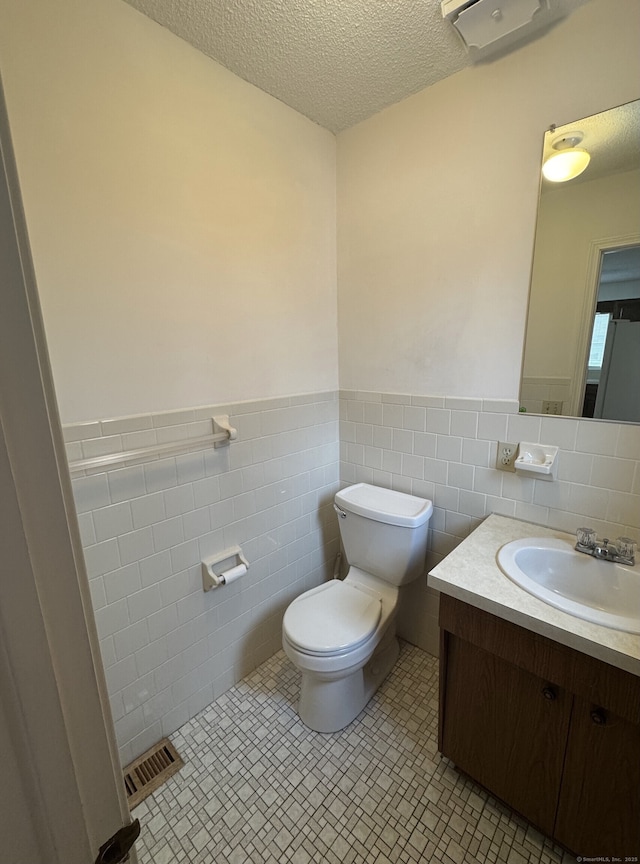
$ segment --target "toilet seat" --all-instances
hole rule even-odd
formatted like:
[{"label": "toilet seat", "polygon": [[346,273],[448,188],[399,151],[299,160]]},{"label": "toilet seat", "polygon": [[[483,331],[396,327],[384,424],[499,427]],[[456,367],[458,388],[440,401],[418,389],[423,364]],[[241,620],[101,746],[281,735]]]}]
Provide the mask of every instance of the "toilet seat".
[{"label": "toilet seat", "polygon": [[355,587],[350,583],[333,580],[307,592],[292,602],[286,610],[283,622],[283,628],[290,643],[297,651],[316,656],[326,656],[356,649],[368,640],[375,631],[381,616],[381,598]]}]

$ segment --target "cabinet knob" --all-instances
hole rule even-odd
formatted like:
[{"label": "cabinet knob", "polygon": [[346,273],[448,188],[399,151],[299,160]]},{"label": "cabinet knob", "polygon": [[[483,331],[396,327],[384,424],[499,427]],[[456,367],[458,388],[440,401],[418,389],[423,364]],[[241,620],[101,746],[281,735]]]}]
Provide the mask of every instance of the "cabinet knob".
[{"label": "cabinet knob", "polygon": [[553,701],[557,698],[557,694],[555,689],[549,686],[545,686],[541,692],[545,699],[549,701]]},{"label": "cabinet knob", "polygon": [[605,711],[602,709],[598,708],[590,711],[590,716],[593,723],[597,725],[602,726],[606,725],[607,719]]}]

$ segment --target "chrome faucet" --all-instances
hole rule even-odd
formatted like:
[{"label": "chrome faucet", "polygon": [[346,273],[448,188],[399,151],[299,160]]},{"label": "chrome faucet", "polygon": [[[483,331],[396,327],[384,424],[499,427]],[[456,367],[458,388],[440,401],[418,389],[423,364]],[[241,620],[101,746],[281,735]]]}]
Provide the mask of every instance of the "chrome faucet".
[{"label": "chrome faucet", "polygon": [[631,566],[635,566],[635,543],[632,539],[624,537],[617,538],[616,543],[612,544],[608,538],[597,540],[596,532],[592,529],[580,527],[577,531],[577,541],[575,547],[577,551],[590,555],[598,559]]}]

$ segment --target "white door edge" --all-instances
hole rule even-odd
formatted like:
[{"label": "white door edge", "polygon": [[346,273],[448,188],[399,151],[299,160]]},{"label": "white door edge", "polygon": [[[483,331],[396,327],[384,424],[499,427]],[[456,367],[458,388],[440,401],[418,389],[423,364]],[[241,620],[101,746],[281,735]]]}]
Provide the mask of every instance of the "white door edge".
[{"label": "white door edge", "polygon": [[[4,101],[0,82],[0,484],[2,571],[0,582],[0,681],[4,683],[0,729],[6,733],[21,784],[12,801],[18,823],[3,824],[0,835],[4,855],[9,842],[22,855],[21,832],[33,832],[32,839],[42,852],[42,864],[91,864],[101,844],[130,819],[109,705],[50,367]],[[24,864],[39,864],[27,850]]]}]

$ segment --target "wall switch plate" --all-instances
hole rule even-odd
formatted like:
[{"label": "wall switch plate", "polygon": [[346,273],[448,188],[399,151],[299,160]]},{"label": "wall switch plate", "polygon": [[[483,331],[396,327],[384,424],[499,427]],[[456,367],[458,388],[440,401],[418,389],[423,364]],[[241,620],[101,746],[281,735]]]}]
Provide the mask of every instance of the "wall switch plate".
[{"label": "wall switch plate", "polygon": [[518,444],[507,443],[503,442],[498,442],[498,448],[496,464],[496,469],[504,471],[515,472],[515,468],[514,464],[518,451]]},{"label": "wall switch plate", "polygon": [[552,415],[562,415],[562,401],[544,400],[542,403],[542,413]]}]

